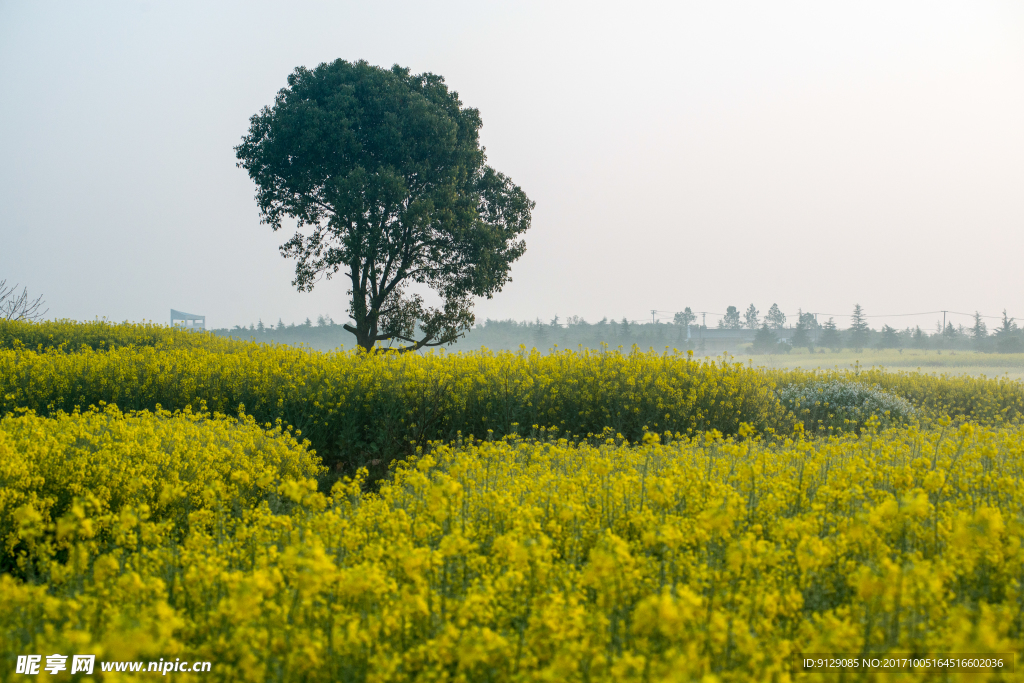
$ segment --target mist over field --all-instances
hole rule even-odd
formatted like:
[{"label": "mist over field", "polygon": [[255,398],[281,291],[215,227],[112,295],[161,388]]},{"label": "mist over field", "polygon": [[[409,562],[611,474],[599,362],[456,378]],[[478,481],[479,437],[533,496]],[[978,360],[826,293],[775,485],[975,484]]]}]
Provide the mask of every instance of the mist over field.
[{"label": "mist over field", "polygon": [[[898,330],[886,324],[873,330],[863,318],[860,330],[853,324],[829,330],[830,318],[822,325],[810,314],[798,315],[791,325],[776,318],[776,327],[750,318],[748,325],[727,326],[724,319],[711,328],[689,320],[684,311],[673,321],[599,320],[593,324],[578,316],[547,321],[484,320],[453,344],[441,347],[450,352],[501,351],[548,354],[558,350],[630,353],[635,350],[668,353],[689,353],[696,357],[720,357],[772,368],[830,368],[853,369],[869,367],[1024,379],[1024,330],[1008,317],[990,326],[979,313],[970,327],[948,321],[927,333],[919,325]],[[330,318],[322,316],[299,323],[256,324],[212,331],[219,336],[328,351],[354,348],[354,336]]]}]

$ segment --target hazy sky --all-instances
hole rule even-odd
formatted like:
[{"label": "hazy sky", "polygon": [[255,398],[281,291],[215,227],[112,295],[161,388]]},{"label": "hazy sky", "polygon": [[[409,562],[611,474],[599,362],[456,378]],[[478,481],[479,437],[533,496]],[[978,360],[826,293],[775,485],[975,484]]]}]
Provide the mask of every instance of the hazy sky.
[{"label": "hazy sky", "polygon": [[[650,309],[722,311],[728,306],[839,312],[841,327],[858,301],[871,314],[943,310],[1024,313],[1024,2],[739,2],[667,3],[297,2],[0,2],[0,276],[44,295],[53,317],[166,320],[171,307],[208,316],[209,326],[346,315],[344,281],[323,282],[312,294],[298,294],[290,285],[294,266],[276,250],[286,236],[260,224],[251,181],[233,156],[250,116],[269,103],[294,68],[342,58],[441,74],[467,105],[480,109],[489,163],[512,177],[537,204],[525,256],[513,267],[513,283],[476,307],[478,319],[568,316],[650,319]],[[933,328],[936,315],[886,321]]]}]

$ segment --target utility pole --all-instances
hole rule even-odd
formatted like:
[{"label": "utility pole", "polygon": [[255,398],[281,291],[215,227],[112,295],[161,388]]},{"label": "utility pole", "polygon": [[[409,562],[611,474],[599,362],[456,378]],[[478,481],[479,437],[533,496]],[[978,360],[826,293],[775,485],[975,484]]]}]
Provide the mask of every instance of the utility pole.
[{"label": "utility pole", "polygon": [[656,321],[655,316],[657,311],[652,309],[651,311],[652,317],[652,324],[656,324]]},{"label": "utility pole", "polygon": [[945,333],[946,325],[946,315],[947,311],[943,309],[943,333]]}]

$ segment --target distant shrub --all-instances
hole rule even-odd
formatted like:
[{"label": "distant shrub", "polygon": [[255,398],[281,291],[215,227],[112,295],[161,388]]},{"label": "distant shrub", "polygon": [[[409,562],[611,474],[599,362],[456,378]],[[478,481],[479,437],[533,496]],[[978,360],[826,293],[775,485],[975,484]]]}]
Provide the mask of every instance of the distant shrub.
[{"label": "distant shrub", "polygon": [[998,378],[976,377],[950,373],[895,372],[882,368],[858,369],[849,370],[797,369],[777,369],[764,371],[774,380],[777,387],[802,387],[834,381],[855,383],[862,386],[871,387],[905,398],[914,406],[918,416],[932,419],[946,416],[959,420],[969,420],[986,424],[1015,423],[1024,422],[1024,382],[1006,377]]},{"label": "distant shrub", "polygon": [[877,385],[871,386],[848,380],[835,379],[785,387],[779,392],[782,403],[804,422],[806,429],[813,431],[859,431],[871,417],[877,417],[882,426],[904,424],[916,414],[913,405],[904,398],[883,390]]}]

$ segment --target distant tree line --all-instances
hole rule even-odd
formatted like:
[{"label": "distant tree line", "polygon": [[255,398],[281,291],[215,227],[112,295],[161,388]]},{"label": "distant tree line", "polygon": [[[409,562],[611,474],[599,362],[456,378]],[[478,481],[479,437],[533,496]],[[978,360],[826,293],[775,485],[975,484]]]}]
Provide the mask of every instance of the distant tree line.
[{"label": "distant tree line", "polygon": [[[871,329],[863,309],[858,303],[851,314],[849,326],[841,330],[833,316],[821,322],[814,313],[800,311],[792,322],[774,303],[762,318],[756,306],[750,305],[742,315],[736,306],[729,306],[713,329],[753,331],[752,342],[737,343],[732,350],[759,353],[787,353],[796,348],[805,348],[814,352],[875,349],[975,350],[990,353],[1024,353],[1024,331],[1004,312],[1001,322],[991,331],[980,314],[976,313],[971,327],[938,324],[930,334],[918,326],[899,329],[884,324],[880,329]],[[605,344],[611,347],[672,348],[703,354],[702,340],[709,328],[698,324],[698,315],[687,307],[669,322],[641,322],[624,317],[617,320],[606,317],[592,324],[579,316],[528,321],[488,319],[477,324],[453,345],[455,350],[485,347],[492,350],[516,350],[521,346],[545,351],[554,347],[574,349],[580,347],[596,349]],[[272,326],[261,322],[229,329],[213,330],[215,334],[241,339],[307,346],[326,350],[352,344],[352,336],[328,316],[319,316],[315,323],[307,318],[303,323],[286,325],[280,319]]]},{"label": "distant tree line", "polygon": [[790,328],[785,328],[786,318],[774,304],[758,329],[758,311],[752,303],[740,321],[737,307],[729,306],[718,327],[735,329],[746,327],[757,330],[752,350],[756,352],[786,351],[784,347],[839,351],[845,348],[860,350],[867,348],[894,349],[976,350],[981,352],[1016,353],[1024,352],[1024,332],[1004,309],[1001,323],[991,333],[981,314],[976,311],[972,327],[954,326],[952,322],[937,325],[934,333],[928,334],[918,326],[897,329],[887,324],[876,330],[870,328],[862,307],[857,303],[851,316],[849,327],[841,331],[832,316],[822,324],[813,313],[799,312],[796,324]]},{"label": "distant tree line", "polygon": [[[799,311],[795,320],[787,326],[788,318],[775,303],[762,318],[759,310],[752,303],[743,314],[736,306],[729,306],[716,325],[717,329],[754,330],[753,341],[749,350],[755,353],[786,353],[795,348],[805,348],[811,351],[881,349],[977,350],[983,352],[1013,353],[1024,352],[1024,332],[1004,310],[1002,321],[993,331],[989,330],[980,313],[976,313],[971,327],[938,324],[934,332],[928,334],[918,326],[896,329],[886,324],[877,330],[870,327],[865,312],[858,303],[853,310],[848,328],[841,329],[832,316],[821,322],[814,313]],[[701,330],[709,329],[696,324],[699,316],[688,307],[674,315],[671,323],[604,319],[591,324],[577,315],[563,320],[557,316],[546,323],[542,321],[488,320],[476,325],[459,343],[459,347],[484,347],[496,350],[515,349],[520,345],[545,349],[557,345],[562,348],[597,348],[603,343],[613,347],[638,345],[642,348],[667,346],[701,352]]]},{"label": "distant tree line", "polygon": [[276,324],[266,325],[261,319],[247,327],[237,325],[230,329],[215,329],[211,331],[217,335],[243,340],[250,340],[259,342],[285,344],[293,346],[307,346],[321,350],[333,350],[343,345],[354,346],[353,336],[345,330],[343,325],[335,323],[329,316],[319,315],[315,323],[307,317],[301,324],[292,323],[287,325],[279,318]]}]

